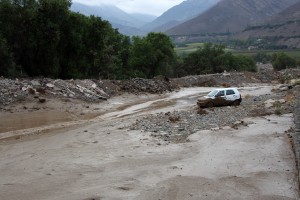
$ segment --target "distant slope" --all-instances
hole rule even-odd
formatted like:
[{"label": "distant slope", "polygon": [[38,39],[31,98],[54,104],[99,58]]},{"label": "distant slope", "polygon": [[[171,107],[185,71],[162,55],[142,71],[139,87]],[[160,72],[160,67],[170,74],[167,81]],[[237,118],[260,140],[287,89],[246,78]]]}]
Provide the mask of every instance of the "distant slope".
[{"label": "distant slope", "polygon": [[251,38],[264,39],[270,43],[272,42],[277,45],[281,46],[285,46],[289,48],[300,48],[300,1],[280,13],[266,20],[255,26],[251,26],[247,28],[236,36],[235,38],[239,39],[243,39],[245,40]]},{"label": "distant slope", "polygon": [[202,13],[220,1],[221,0],[186,0],[180,4],[171,8],[164,13],[159,17],[152,22],[142,27],[144,30],[151,31],[155,30],[156,31],[163,31],[167,30],[176,25],[194,17]]},{"label": "distant slope", "polygon": [[136,20],[137,19],[142,22],[147,23],[151,22],[157,18],[157,16],[144,14],[138,13],[132,13],[129,15],[133,16]]},{"label": "distant slope", "polygon": [[206,33],[216,33],[237,32],[242,30],[246,27],[268,17],[272,16],[280,12],[290,6],[299,1],[297,0],[233,0],[223,0],[202,14],[165,32],[170,35],[188,35]]},{"label": "distant slope", "polygon": [[118,28],[121,33],[128,35],[139,35],[144,33],[138,28],[145,24],[149,22],[149,20],[157,18],[154,16],[140,14],[139,13],[138,18],[136,18],[137,14],[131,15],[123,11],[115,6],[111,5],[91,6],[78,3],[73,3],[71,7],[71,10],[89,16],[89,15],[93,15],[98,16],[105,20],[109,21],[113,26],[114,28]]}]

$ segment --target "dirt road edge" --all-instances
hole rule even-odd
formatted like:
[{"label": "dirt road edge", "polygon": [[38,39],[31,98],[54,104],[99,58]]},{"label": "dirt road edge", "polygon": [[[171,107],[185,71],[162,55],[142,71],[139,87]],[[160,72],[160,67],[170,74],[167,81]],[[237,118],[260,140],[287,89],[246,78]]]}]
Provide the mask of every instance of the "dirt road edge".
[{"label": "dirt road edge", "polygon": [[296,160],[298,172],[298,177],[299,189],[300,187],[300,165],[299,167],[300,159],[300,91],[298,91],[297,98],[297,102],[296,107],[294,113],[295,127],[294,144],[295,152],[296,156]]}]

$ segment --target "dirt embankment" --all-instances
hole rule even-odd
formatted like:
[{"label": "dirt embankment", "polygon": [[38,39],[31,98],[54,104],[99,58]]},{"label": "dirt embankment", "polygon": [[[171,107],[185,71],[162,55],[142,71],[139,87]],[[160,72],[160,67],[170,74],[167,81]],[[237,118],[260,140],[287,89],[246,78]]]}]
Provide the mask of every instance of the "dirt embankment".
[{"label": "dirt embankment", "polygon": [[178,89],[182,87],[199,87],[204,86],[208,87],[217,86],[233,86],[237,87],[246,85],[250,83],[260,83],[283,82],[289,79],[300,78],[300,70],[289,70],[278,72],[268,69],[262,69],[257,73],[252,73],[248,72],[240,73],[237,72],[207,75],[191,76],[181,78],[171,79],[160,76],[153,79],[145,79],[137,78],[129,80],[61,80],[59,79],[55,80],[46,78],[32,79],[17,79],[13,80],[0,77],[0,104],[1,108],[12,103],[34,98],[41,103],[45,102],[46,98],[77,99],[89,102],[97,102],[105,100],[117,95],[125,93],[139,94],[144,93],[160,94]]}]

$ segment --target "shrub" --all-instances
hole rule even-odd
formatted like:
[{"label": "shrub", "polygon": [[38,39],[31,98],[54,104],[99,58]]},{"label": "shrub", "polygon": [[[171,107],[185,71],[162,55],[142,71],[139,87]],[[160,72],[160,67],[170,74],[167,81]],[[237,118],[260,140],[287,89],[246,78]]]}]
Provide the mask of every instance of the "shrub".
[{"label": "shrub", "polygon": [[288,68],[295,68],[296,66],[296,60],[287,55],[288,54],[282,53],[274,53],[272,56],[272,64],[274,69],[279,71],[280,70]]},{"label": "shrub", "polygon": [[282,104],[278,101],[276,101],[273,105],[275,108],[275,112],[273,112],[277,115],[282,115]]}]

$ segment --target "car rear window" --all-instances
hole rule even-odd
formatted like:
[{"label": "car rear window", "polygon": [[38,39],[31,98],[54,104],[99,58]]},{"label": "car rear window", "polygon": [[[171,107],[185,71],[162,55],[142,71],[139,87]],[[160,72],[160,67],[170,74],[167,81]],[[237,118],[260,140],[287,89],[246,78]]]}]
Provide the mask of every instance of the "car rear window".
[{"label": "car rear window", "polygon": [[226,95],[234,95],[236,93],[232,90],[227,90],[226,93]]}]

